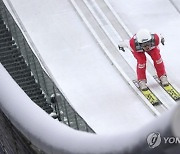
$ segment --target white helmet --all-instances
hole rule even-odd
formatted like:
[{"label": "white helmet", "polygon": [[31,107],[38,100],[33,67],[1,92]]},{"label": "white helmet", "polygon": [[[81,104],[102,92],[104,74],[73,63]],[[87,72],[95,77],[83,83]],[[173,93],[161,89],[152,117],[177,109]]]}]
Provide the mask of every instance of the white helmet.
[{"label": "white helmet", "polygon": [[136,35],[136,36],[138,43],[143,43],[147,42],[151,40],[151,33],[146,29],[142,29],[138,31]]}]

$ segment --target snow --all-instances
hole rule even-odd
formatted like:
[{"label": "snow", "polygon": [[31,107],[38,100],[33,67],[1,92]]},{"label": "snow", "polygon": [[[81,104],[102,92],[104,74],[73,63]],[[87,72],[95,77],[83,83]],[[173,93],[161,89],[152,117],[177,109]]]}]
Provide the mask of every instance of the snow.
[{"label": "snow", "polygon": [[40,1],[34,0],[29,1],[17,0],[13,0],[12,3],[18,15],[32,40],[51,73],[56,82],[75,109],[95,131],[97,134],[113,134],[119,132],[125,132],[130,131],[133,129],[137,129],[144,125],[154,117],[150,111],[149,111],[121,77],[103,53],[102,50],[94,39],[85,25],[75,11],[75,10],[69,2],[65,0],[61,1],[54,1],[46,0],[42,5]]},{"label": "snow", "polygon": [[[122,0],[121,2],[114,0],[109,0],[109,1],[122,20],[124,21],[129,30],[130,30],[132,34],[136,33],[138,29],[143,28],[148,28],[149,30],[153,32],[160,33],[165,37],[165,46],[161,46],[161,54],[165,64],[167,73],[170,80],[172,84],[175,84],[179,89],[180,87],[180,79],[178,75],[180,73],[180,69],[177,67],[180,65],[179,56],[180,58],[179,46],[180,46],[179,42],[179,38],[180,32],[179,33],[180,19],[180,14],[176,9],[170,2],[169,0],[155,0],[157,1],[148,0],[145,2],[141,0],[132,1],[128,0],[127,0],[125,4]],[[180,2],[177,0],[173,0],[174,4],[176,4],[180,9]]]},{"label": "snow", "polygon": [[[75,130],[57,121],[51,117],[44,111],[34,103],[31,100],[21,88],[17,84],[0,63],[0,74],[1,78],[0,83],[1,87],[0,100],[0,107],[6,115],[16,127],[17,129],[21,130],[22,134],[31,141],[31,143],[42,150],[46,153],[52,154],[67,153],[71,154],[78,153],[90,153],[94,154],[107,153],[125,153],[122,151],[126,150],[131,151],[134,147],[144,143],[148,134],[152,132],[158,131],[163,132],[170,127],[167,127],[170,121],[174,116],[176,121],[179,117],[175,116],[179,109],[177,110],[174,109],[155,120],[150,123],[145,127],[137,131],[132,130],[130,133],[125,133],[120,132],[115,134],[107,135],[99,135],[78,131]],[[176,128],[176,133],[179,133]],[[177,111],[174,113],[172,112]]]},{"label": "snow", "polygon": [[[46,0],[42,2],[35,0],[28,1],[20,0],[13,0],[12,3],[19,17],[40,54],[48,69],[58,85],[70,102],[73,107],[98,134],[110,134],[120,132],[126,132],[140,128],[154,118],[150,111],[149,111],[121,77],[103,53],[98,43],[97,43],[88,29],[76,12],[71,3],[67,0],[55,1]],[[141,0],[131,1],[130,0],[124,1],[109,0],[109,2],[133,35],[139,28],[145,27],[148,28],[154,32],[158,32],[164,35],[166,41],[165,46],[161,47],[162,51],[162,55],[165,63],[168,75],[172,83],[180,89],[180,84],[179,79],[175,72],[180,73],[180,70],[175,66],[179,66],[178,55],[178,33],[179,35],[178,29],[180,22],[180,16],[176,9],[172,6],[170,2],[161,0],[153,1],[149,0],[145,2]],[[175,3],[179,3],[178,1],[174,1]],[[172,27],[171,31],[168,27]]]},{"label": "snow", "polygon": [[[86,141],[84,137],[89,136],[89,140],[94,146],[96,143],[91,137],[95,136],[99,138],[99,142],[103,140],[102,144],[97,143],[97,145],[106,145],[108,150],[108,148],[116,150],[123,141],[125,146],[130,140],[120,135],[129,133],[129,136],[133,137],[135,132],[144,126],[155,118],[142,102],[121,77],[114,67],[103,53],[99,45],[95,40],[90,32],[69,1],[65,0],[58,1],[44,0],[43,3],[39,0],[13,0],[12,3],[19,17],[36,47],[52,76],[71,104],[75,109],[98,135],[89,135],[86,133],[74,131],[67,127],[52,119],[33,103],[30,100],[17,86],[10,78],[0,66],[2,80],[0,80],[1,84],[4,88],[0,98],[3,103],[9,98],[9,102],[14,102],[14,97],[5,97],[7,93],[11,92],[11,96],[22,96],[20,97],[15,97],[18,100],[16,105],[10,104],[6,104],[2,109],[8,108],[10,112],[9,117],[19,117],[14,123],[26,122],[27,116],[33,124],[37,120],[41,121],[41,125],[35,124],[24,125],[24,131],[31,132],[36,131],[40,133],[36,137],[46,142],[48,137],[55,145],[69,148],[70,141],[76,142],[74,139]],[[169,0],[146,0],[148,1],[138,0],[134,1],[126,0],[119,1],[115,0],[108,0],[133,35],[140,28],[148,28],[154,32],[162,33],[165,38],[165,46],[161,46],[162,53],[169,79],[176,87],[180,89],[180,79],[178,75],[180,71],[179,67],[180,63],[179,59],[180,53],[178,50],[180,45],[178,41],[180,22],[180,14],[172,5]],[[47,133],[47,137],[41,134],[42,130],[46,131],[51,130],[55,132],[59,132],[58,136],[68,142],[59,142],[51,132]],[[11,91],[4,91],[6,84],[5,79],[7,79],[8,85],[12,84]],[[114,137],[107,141],[102,134],[116,136],[116,141]],[[22,112],[13,112],[17,105]],[[177,0],[172,1],[180,8],[180,2]],[[90,145],[82,146],[82,148],[93,149]],[[32,117],[29,117],[31,111],[33,111]],[[17,92],[13,95],[13,90]],[[61,130],[65,134],[61,135]],[[71,147],[72,150],[77,147]],[[7,4],[8,0],[4,0]],[[26,105],[23,101],[26,100]],[[74,133],[80,137],[75,136]],[[57,142],[60,144],[56,145]]]},{"label": "snow", "polygon": [[[6,115],[17,128],[35,145],[43,150],[48,153],[58,153],[67,150],[73,153],[79,153],[93,151],[97,153],[110,151],[115,151],[123,148],[128,146],[128,144],[122,143],[122,147],[119,149],[119,143],[122,136],[118,138],[115,136],[110,137],[106,136],[97,136],[97,135],[84,132],[77,131],[57,121],[52,118],[44,111],[34,103],[30,99],[25,93],[17,84],[0,63],[0,74],[2,78],[0,81],[2,92],[1,90],[0,97],[0,106],[3,111]],[[10,95],[12,97],[6,97]],[[134,141],[131,143],[135,144]]]}]

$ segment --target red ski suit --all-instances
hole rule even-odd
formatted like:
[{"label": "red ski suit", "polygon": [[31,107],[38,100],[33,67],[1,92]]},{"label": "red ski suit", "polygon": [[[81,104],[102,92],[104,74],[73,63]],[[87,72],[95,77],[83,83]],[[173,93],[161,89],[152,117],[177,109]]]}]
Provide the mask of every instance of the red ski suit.
[{"label": "red ski suit", "polygon": [[138,48],[138,43],[136,41],[136,36],[134,36],[130,39],[129,43],[132,50],[132,52],[137,61],[137,76],[138,80],[146,80],[146,57],[145,53],[148,53],[152,59],[154,63],[154,66],[156,70],[157,74],[159,78],[163,75],[166,75],[164,64],[160,54],[160,51],[158,46],[160,42],[160,39],[158,35],[156,34],[152,34],[154,39],[151,41],[153,42],[151,47],[149,51],[143,51],[143,49],[142,48]]}]

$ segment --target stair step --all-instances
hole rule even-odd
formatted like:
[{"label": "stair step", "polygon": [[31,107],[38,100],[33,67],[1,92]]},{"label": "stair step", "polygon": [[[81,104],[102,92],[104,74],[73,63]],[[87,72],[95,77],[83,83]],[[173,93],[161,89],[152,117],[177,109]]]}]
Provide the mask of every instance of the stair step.
[{"label": "stair step", "polygon": [[7,28],[5,24],[1,24],[0,26],[0,30],[1,29]]},{"label": "stair step", "polygon": [[35,83],[34,83],[30,85],[26,85],[22,86],[22,89],[27,90],[28,88],[31,89],[36,88],[40,88],[39,84]]},{"label": "stair step", "polygon": [[0,38],[0,43],[7,42],[8,41],[12,41],[12,37],[6,37],[4,38]]},{"label": "stair step", "polygon": [[4,22],[1,18],[0,21],[0,25],[4,24]]},{"label": "stair step", "polygon": [[0,43],[0,47],[7,46],[15,44],[15,41],[14,40],[10,40],[12,41],[4,42]]},{"label": "stair step", "polygon": [[34,76],[28,76],[24,77],[20,78],[22,77],[13,78],[15,77],[12,78],[18,82],[24,81],[27,80],[34,80],[35,82],[35,80]]},{"label": "stair step", "polygon": [[0,29],[0,34],[2,34],[8,32],[8,29],[5,27]]},{"label": "stair step", "polygon": [[14,66],[15,67],[18,65],[26,65],[27,68],[27,65],[23,59],[23,57],[22,56],[17,54],[18,55],[14,55],[13,57],[6,56],[8,57],[0,57],[0,61],[4,66],[5,67],[10,68]]},{"label": "stair step", "polygon": [[25,60],[17,46],[15,41],[13,40],[11,32],[9,31],[1,17],[0,18],[0,61],[4,66],[9,73],[17,83],[35,103],[48,113],[54,112],[50,104],[47,103],[47,99],[46,96],[41,89],[40,85],[36,81],[33,75],[29,66],[27,65]]},{"label": "stair step", "polygon": [[1,38],[12,37],[12,34],[8,31],[5,33],[1,33],[0,36],[0,40]]},{"label": "stair step", "polygon": [[17,71],[13,71],[9,72],[11,76],[13,76],[15,78],[21,78],[29,76],[31,76],[31,72],[29,70],[25,69],[21,71],[18,71],[18,74]]},{"label": "stair step", "polygon": [[[15,49],[17,49],[17,45],[15,43],[14,45],[1,47],[0,50],[0,52],[5,52]],[[4,43],[6,42],[1,42],[0,44]],[[9,42],[12,41],[11,39]]]}]

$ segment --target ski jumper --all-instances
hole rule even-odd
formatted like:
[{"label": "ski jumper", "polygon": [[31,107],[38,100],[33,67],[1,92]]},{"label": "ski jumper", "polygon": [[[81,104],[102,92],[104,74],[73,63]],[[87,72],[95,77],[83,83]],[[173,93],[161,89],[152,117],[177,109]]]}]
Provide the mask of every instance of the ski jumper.
[{"label": "ski jumper", "polygon": [[149,54],[153,61],[155,69],[156,69],[157,74],[159,78],[163,75],[166,75],[164,64],[160,54],[160,51],[158,46],[160,42],[160,39],[158,35],[156,34],[151,34],[152,37],[150,50],[148,51],[144,51],[140,45],[137,41],[136,39],[136,35],[135,35],[130,39],[129,43],[132,50],[132,52],[137,61],[137,79],[140,80],[146,80],[146,57],[145,53]]}]

